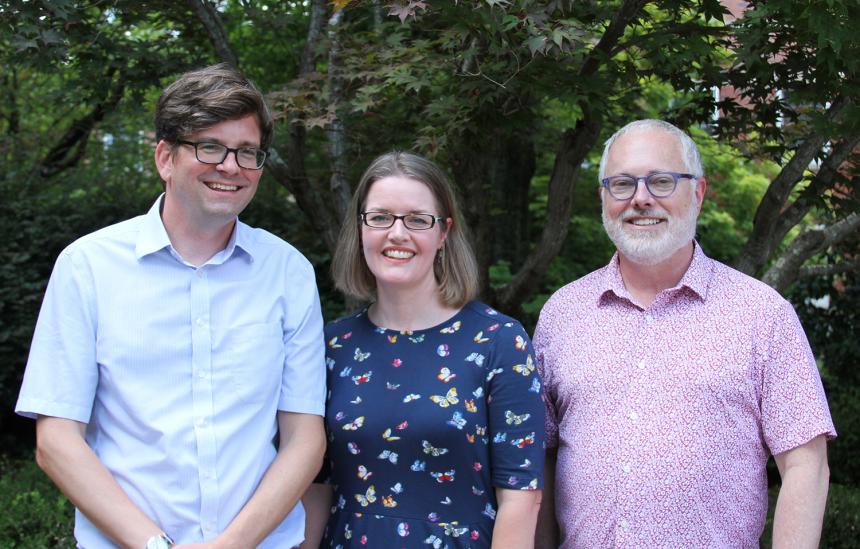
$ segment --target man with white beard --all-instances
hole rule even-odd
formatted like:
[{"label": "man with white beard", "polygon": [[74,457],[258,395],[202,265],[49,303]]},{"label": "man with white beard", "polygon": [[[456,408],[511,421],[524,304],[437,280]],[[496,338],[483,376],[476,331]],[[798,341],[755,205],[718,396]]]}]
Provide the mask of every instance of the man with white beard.
[{"label": "man with white beard", "polygon": [[620,129],[606,143],[599,173],[604,228],[618,250],[608,265],[560,289],[545,303],[533,342],[547,409],[547,456],[544,497],[537,532],[536,547],[758,547],[768,508],[766,462],[773,454],[782,479],[774,520],[774,547],[817,547],[828,488],[826,440],[836,435],[814,359],[793,307],[768,286],[707,257],[695,240],[696,222],[707,187],[697,147],[687,134],[660,120],[639,120]]}]

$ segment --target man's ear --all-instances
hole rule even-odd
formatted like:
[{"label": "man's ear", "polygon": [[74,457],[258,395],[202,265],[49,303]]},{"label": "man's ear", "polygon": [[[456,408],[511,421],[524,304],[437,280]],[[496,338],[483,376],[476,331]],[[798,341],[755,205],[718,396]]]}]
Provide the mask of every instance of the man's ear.
[{"label": "man's ear", "polygon": [[164,140],[160,140],[156,146],[154,158],[157,169],[161,178],[167,183],[171,182],[173,166],[173,156],[174,152],[173,147]]},{"label": "man's ear", "polygon": [[701,212],[702,205],[707,189],[707,179],[703,176],[696,179],[696,188],[695,190],[698,207],[699,212]]}]

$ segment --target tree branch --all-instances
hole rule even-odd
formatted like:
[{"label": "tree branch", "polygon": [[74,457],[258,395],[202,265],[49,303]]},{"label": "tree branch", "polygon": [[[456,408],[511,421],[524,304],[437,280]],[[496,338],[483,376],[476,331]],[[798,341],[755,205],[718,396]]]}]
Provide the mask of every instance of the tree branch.
[{"label": "tree branch", "polygon": [[[572,195],[581,164],[598,139],[602,123],[602,117],[583,104],[583,117],[572,130],[567,130],[563,135],[549,183],[545,224],[539,242],[509,283],[498,290],[495,301],[501,309],[512,312],[534,292],[552,260],[557,256],[569,230]],[[647,2],[643,0],[625,0],[620,7],[597,44],[584,59],[578,73],[578,77],[587,77],[596,73],[604,59],[609,55],[623,35],[625,29],[642,9]]]},{"label": "tree branch", "polygon": [[238,57],[230,46],[227,34],[216,9],[211,3],[206,0],[187,0],[187,2],[203,25],[220,60],[236,68],[240,66]]},{"label": "tree branch", "polygon": [[340,220],[335,220],[320,194],[316,192],[305,174],[296,171],[291,163],[284,161],[275,149],[271,149],[266,161],[267,172],[271,175],[293,195],[300,210],[305,213],[315,231],[322,235],[323,240],[328,250],[333,251],[336,245]]},{"label": "tree branch", "polygon": [[762,281],[781,292],[788,288],[798,277],[802,264],[809,258],[846,238],[860,228],[860,213],[855,212],[829,226],[821,228],[809,228],[796,237],[771,268],[762,276]]},{"label": "tree branch", "polygon": [[[277,155],[270,155],[267,165],[276,177],[295,197],[299,206],[308,217],[315,230],[322,234],[325,245],[330,252],[334,252],[341,220],[331,211],[330,202],[309,178],[305,166],[305,144],[306,131],[301,119],[297,118],[289,121],[289,133],[285,151],[286,161]],[[305,45],[299,65],[298,79],[306,78],[316,70],[319,45],[327,21],[326,16],[327,11],[326,0],[313,0],[311,4],[311,14]]]},{"label": "tree branch", "polygon": [[[305,130],[300,120],[293,120],[290,124],[290,133],[286,144],[285,159],[272,147],[266,161],[266,170],[293,195],[299,208],[305,213],[314,229],[322,235],[325,244],[329,250],[333,250],[336,243],[340,221],[333,216],[325,198],[317,191],[307,175],[304,162],[305,156]],[[232,50],[224,27],[214,6],[205,0],[188,0],[207,32],[215,50],[221,60],[239,68],[238,58]],[[311,15],[307,38],[299,66],[299,78],[306,76],[315,70],[319,41],[325,24],[326,0],[314,0],[311,6]]]},{"label": "tree branch", "polygon": [[798,278],[807,278],[829,276],[835,274],[860,271],[860,258],[853,261],[841,261],[837,263],[825,265],[806,265],[801,267],[798,274]]},{"label": "tree branch", "polygon": [[[753,230],[741,254],[735,263],[735,268],[752,276],[756,275],[776,249],[785,233],[778,239],[776,228],[780,215],[791,192],[802,178],[809,165],[828,140],[830,136],[822,132],[812,132],[796,149],[794,155],[770,184],[756,211],[753,223]],[[840,96],[828,110],[828,119],[835,123],[850,103]]]},{"label": "tree branch", "polygon": [[594,145],[599,135],[601,125],[598,118],[588,113],[586,118],[578,122],[576,128],[567,130],[564,134],[556,158],[548,189],[546,218],[540,241],[510,282],[497,292],[497,305],[504,310],[511,311],[534,292],[552,260],[557,256],[568,233],[574,186],[583,160]]},{"label": "tree branch", "polygon": [[[41,176],[47,178],[51,177],[77,164],[83,156],[90,135],[94,127],[103,120],[107,113],[115,109],[123,97],[125,89],[125,78],[121,71],[116,78],[113,87],[108,94],[107,98],[97,103],[89,113],[73,122],[70,127],[44,158],[41,162],[39,167]],[[116,68],[109,68],[105,81],[113,80],[118,71]]]},{"label": "tree branch", "polygon": [[827,189],[833,187],[837,179],[839,169],[849,157],[860,142],[860,134],[837,143],[828,157],[823,161],[811,182],[799,195],[795,201],[780,215],[774,228],[774,238],[775,242],[781,242],[789,231],[798,224],[814,205],[818,197]]},{"label": "tree branch", "polygon": [[584,60],[579,72],[579,76],[588,76],[596,72],[604,58],[609,57],[623,35],[626,28],[647,2],[643,0],[625,0],[618,10],[596,46]]},{"label": "tree branch", "polygon": [[729,30],[724,27],[716,27],[704,25],[690,21],[673,25],[658,27],[651,32],[637,36],[631,38],[622,43],[617,44],[610,52],[610,56],[614,56],[635,46],[644,43],[656,36],[689,36],[694,34],[702,36],[706,35],[716,37],[723,37],[729,35]]}]

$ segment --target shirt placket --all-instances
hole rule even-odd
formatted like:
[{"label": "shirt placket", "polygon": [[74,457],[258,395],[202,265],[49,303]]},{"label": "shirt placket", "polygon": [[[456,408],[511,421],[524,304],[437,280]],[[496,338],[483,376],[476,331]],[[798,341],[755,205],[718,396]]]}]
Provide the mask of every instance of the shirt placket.
[{"label": "shirt placket", "polygon": [[[617,472],[621,489],[618,493],[628,495],[635,494],[640,481],[637,477],[643,465],[636,462],[634,449],[641,443],[641,435],[644,410],[634,388],[642,383],[642,378],[648,375],[648,351],[654,347],[654,325],[656,321],[652,310],[647,310],[640,313],[638,328],[635,339],[638,343],[632,346],[632,351],[629,358],[627,375],[628,381],[632,386],[629,393],[631,396],[619,412],[618,421],[622,422],[621,431],[627,433],[626,439],[630,442],[620,454]],[[635,502],[624,496],[619,502],[619,511],[615,528],[615,546],[619,548],[632,547],[636,539],[635,533],[636,521],[642,514],[635,509]]]},{"label": "shirt placket", "polygon": [[217,452],[215,430],[212,420],[214,412],[214,405],[212,375],[212,343],[209,278],[207,270],[203,267],[197,269],[190,286],[191,305],[192,363],[192,405],[194,420],[194,428],[198,458],[198,475],[201,499],[200,508],[200,525],[204,540],[214,539],[217,533],[218,481],[216,467]]}]

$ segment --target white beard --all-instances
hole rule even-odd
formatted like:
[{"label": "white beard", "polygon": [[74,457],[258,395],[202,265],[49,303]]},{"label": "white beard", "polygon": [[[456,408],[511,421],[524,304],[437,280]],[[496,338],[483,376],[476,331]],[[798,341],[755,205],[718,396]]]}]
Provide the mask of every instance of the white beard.
[{"label": "white beard", "polygon": [[[607,234],[622,255],[631,262],[643,265],[655,265],[668,259],[677,251],[692,241],[695,236],[698,213],[695,193],[691,193],[691,199],[685,214],[680,217],[670,216],[666,210],[658,207],[641,210],[633,210],[625,212],[616,219],[607,218],[605,205],[602,209],[602,221]],[[665,218],[665,229],[656,231],[628,231],[626,220],[637,216]]]}]

